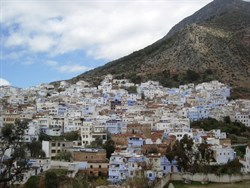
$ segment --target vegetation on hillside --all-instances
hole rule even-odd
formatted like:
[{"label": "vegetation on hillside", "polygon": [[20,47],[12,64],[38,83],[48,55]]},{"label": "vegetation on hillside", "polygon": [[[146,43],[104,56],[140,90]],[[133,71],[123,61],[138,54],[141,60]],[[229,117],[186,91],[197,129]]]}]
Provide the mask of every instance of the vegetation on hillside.
[{"label": "vegetation on hillside", "polygon": [[194,141],[186,135],[179,141],[177,140],[174,145],[167,148],[167,152],[166,157],[170,160],[176,160],[177,162],[178,167],[181,172],[200,173],[214,173],[219,175],[220,174],[237,174],[241,173],[241,169],[242,165],[237,159],[230,161],[226,164],[220,165],[210,165],[210,162],[214,162],[213,153],[211,149],[209,147],[207,143],[202,143],[195,147],[194,146]]},{"label": "vegetation on hillside", "polygon": [[59,169],[53,169],[55,170],[51,170],[47,171],[41,175],[37,176],[33,176],[25,183],[24,188],[95,188],[95,187],[103,185],[103,186],[108,184],[107,180],[107,177],[88,177],[85,172],[78,172],[74,178],[69,178],[67,175],[67,170]]},{"label": "vegetation on hillside", "polygon": [[211,118],[204,119],[199,121],[191,122],[191,127],[194,128],[201,128],[207,131],[214,129],[219,129],[224,132],[228,133],[229,138],[231,138],[233,144],[236,143],[246,143],[250,142],[250,128],[245,126],[245,125],[240,122],[232,122],[230,119],[230,117],[226,116],[223,121],[219,121],[215,119]]}]

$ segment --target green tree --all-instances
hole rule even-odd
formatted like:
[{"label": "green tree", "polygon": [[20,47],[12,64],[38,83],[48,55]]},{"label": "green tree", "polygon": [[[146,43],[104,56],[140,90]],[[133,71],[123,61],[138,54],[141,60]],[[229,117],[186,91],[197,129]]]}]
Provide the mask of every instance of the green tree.
[{"label": "green tree", "polygon": [[70,131],[72,132],[64,133],[64,135],[63,135],[66,140],[70,141],[74,141],[80,139],[80,136],[78,131]]},{"label": "green tree", "polygon": [[45,175],[45,188],[58,188],[59,186],[59,179],[56,173],[52,171],[47,171]]},{"label": "green tree", "polygon": [[106,156],[109,160],[111,156],[111,155],[115,150],[115,142],[111,139],[110,139],[106,141],[103,147],[106,151]]},{"label": "green tree", "polygon": [[200,76],[199,74],[192,70],[187,70],[186,73],[186,77],[187,81],[193,82],[199,80]]},{"label": "green tree", "polygon": [[[0,164],[1,171],[0,172],[0,185],[2,185],[2,187],[7,187],[10,182],[12,182],[17,181],[22,179],[22,173],[29,168],[28,166],[28,162],[26,154],[27,146],[23,141],[23,138],[25,131],[28,127],[28,121],[24,121],[16,120],[14,124],[8,124],[3,126],[0,137],[1,142],[0,155],[1,159]],[[11,151],[10,156],[6,156],[8,151]]]},{"label": "green tree", "polygon": [[184,135],[182,139],[180,141],[176,141],[174,145],[167,148],[167,152],[166,156],[169,160],[173,160],[174,159],[177,161],[178,167],[180,171],[188,172],[192,172],[195,170],[196,166],[196,160],[194,160],[196,154],[197,157],[196,151],[195,151],[193,146],[194,144],[193,140],[186,135]]},{"label": "green tree", "polygon": [[103,139],[99,136],[97,137],[96,137],[94,141],[93,141],[88,145],[84,146],[87,148],[98,148],[96,149],[100,148],[98,149],[103,148]]},{"label": "green tree", "polygon": [[56,159],[62,161],[66,161],[70,162],[72,157],[72,156],[71,152],[67,151],[62,151],[56,155]]},{"label": "green tree", "polygon": [[39,141],[35,141],[33,140],[32,142],[27,144],[28,149],[30,152],[31,157],[36,158],[40,158],[45,157],[45,153],[42,149],[42,143]]},{"label": "green tree", "polygon": [[137,87],[135,86],[131,86],[126,89],[130,95],[132,93],[137,93]]},{"label": "green tree", "polygon": [[40,182],[39,176],[31,176],[28,180],[24,185],[24,188],[39,188],[39,180]]},{"label": "green tree", "polygon": [[194,155],[193,146],[194,142],[193,142],[192,138],[189,138],[188,135],[184,135],[182,139],[180,141],[180,145],[179,143],[180,150],[177,151],[180,151],[181,149],[181,153],[178,153],[177,158],[177,160],[176,158],[179,167],[184,171],[191,171],[191,169],[193,166],[193,153]]},{"label": "green tree", "polygon": [[90,184],[87,179],[83,174],[78,173],[74,179],[73,180],[72,184],[72,188],[89,188],[90,186]]},{"label": "green tree", "polygon": [[211,149],[210,149],[208,144],[205,142],[206,143],[202,143],[198,145],[199,156],[195,158],[197,159],[196,160],[200,161],[199,162],[199,164],[206,165],[208,165],[213,157],[213,153]]},{"label": "green tree", "polygon": [[229,116],[225,116],[227,117],[224,117],[224,122],[228,124],[232,123],[231,122],[231,120]]},{"label": "green tree", "polygon": [[202,143],[197,146],[197,150],[194,154],[194,167],[193,172],[209,173],[211,171],[210,162],[212,161],[213,157],[213,152],[209,147],[209,145],[205,142],[206,143]]},{"label": "green tree", "polygon": [[142,81],[142,77],[134,73],[130,74],[128,77],[130,78],[131,82],[135,83],[136,84],[140,84]]},{"label": "green tree", "polygon": [[51,136],[48,135],[42,132],[40,132],[39,139],[39,141],[44,141],[42,140],[47,141],[48,141],[52,140]]},{"label": "green tree", "polygon": [[238,159],[236,159],[232,161],[228,161],[228,163],[220,166],[217,166],[216,173],[219,174],[240,174],[241,172],[242,164],[240,163]]}]

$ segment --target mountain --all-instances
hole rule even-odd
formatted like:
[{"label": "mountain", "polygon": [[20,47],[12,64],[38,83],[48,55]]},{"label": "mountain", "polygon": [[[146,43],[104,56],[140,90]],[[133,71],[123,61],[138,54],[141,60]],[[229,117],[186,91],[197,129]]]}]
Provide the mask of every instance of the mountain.
[{"label": "mountain", "polygon": [[84,80],[96,84],[107,74],[112,74],[116,78],[128,78],[137,83],[148,80],[158,80],[164,86],[172,87],[191,82],[197,83],[216,79],[222,82],[230,85],[233,89],[233,97],[250,98],[250,6],[249,2],[238,0],[215,0],[192,15],[186,18],[172,28],[166,36],[149,46],[143,49],[94,69],[69,80],[72,83],[80,80]]}]

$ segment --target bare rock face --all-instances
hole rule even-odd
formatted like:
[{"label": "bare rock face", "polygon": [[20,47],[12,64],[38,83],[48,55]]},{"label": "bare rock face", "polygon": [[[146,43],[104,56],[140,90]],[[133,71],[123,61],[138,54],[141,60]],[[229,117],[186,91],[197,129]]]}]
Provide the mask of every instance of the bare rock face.
[{"label": "bare rock face", "polygon": [[245,9],[245,6],[247,6],[247,2],[245,2],[241,0],[215,0],[209,4],[196,12],[192,15],[184,19],[173,27],[168,33],[165,37],[167,38],[172,36],[177,32],[182,29],[186,26],[195,23],[200,23],[211,19],[215,17],[217,17],[225,13],[226,12],[228,13],[233,12],[238,9],[238,10]]},{"label": "bare rock face", "polygon": [[250,7],[250,3],[239,0],[215,0],[189,17],[186,18],[171,29],[167,35],[160,40],[149,46],[143,49],[90,71],[80,75],[70,80],[70,82],[74,83],[80,80],[84,80],[96,85],[106,74],[113,74],[115,78],[128,78],[137,83],[151,79],[160,81],[162,85],[170,87],[191,82],[197,83],[216,79],[222,82],[230,85],[233,89],[233,96],[243,98],[250,98]]}]

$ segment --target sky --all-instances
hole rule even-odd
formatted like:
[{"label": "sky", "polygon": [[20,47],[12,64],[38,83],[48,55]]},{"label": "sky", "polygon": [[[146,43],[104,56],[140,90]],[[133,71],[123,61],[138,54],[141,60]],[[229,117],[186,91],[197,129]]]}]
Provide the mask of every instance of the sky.
[{"label": "sky", "polygon": [[23,88],[34,86],[43,83],[48,83],[54,81],[70,79],[84,72],[105,64],[108,62],[129,54],[145,47],[164,37],[173,26],[186,17],[192,14],[213,0],[0,0],[0,75],[0,85],[10,85]]}]

